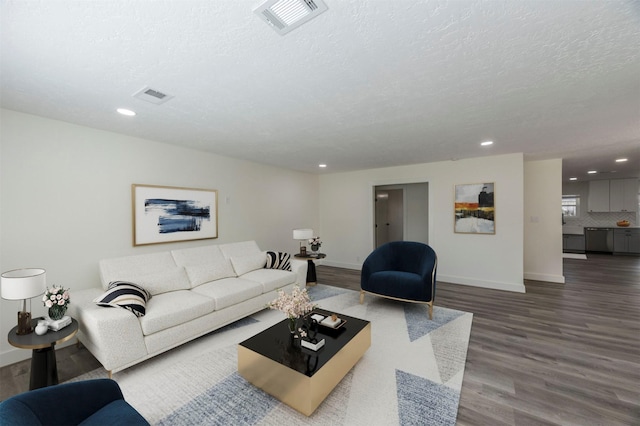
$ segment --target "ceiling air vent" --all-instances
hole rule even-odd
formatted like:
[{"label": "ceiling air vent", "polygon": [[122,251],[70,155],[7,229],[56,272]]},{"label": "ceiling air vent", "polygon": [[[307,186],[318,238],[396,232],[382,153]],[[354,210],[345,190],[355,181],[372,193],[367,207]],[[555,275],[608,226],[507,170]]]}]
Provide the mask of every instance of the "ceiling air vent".
[{"label": "ceiling air vent", "polygon": [[322,0],[269,0],[253,10],[257,15],[274,29],[278,34],[283,35],[289,32],[314,18],[328,9]]},{"label": "ceiling air vent", "polygon": [[173,98],[173,96],[159,91],[146,86],[137,92],[133,94],[133,97],[152,103],[158,105],[163,103]]}]

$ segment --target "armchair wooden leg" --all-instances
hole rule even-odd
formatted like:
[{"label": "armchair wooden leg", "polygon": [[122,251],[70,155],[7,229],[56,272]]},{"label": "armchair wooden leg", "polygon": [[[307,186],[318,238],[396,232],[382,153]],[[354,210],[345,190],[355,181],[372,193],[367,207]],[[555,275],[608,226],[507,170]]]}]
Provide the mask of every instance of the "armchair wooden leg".
[{"label": "armchair wooden leg", "polygon": [[428,305],[429,319],[432,320],[433,320],[433,303],[429,303]]},{"label": "armchair wooden leg", "polygon": [[365,293],[364,290],[361,290],[360,295],[360,304],[363,304],[364,300]]}]

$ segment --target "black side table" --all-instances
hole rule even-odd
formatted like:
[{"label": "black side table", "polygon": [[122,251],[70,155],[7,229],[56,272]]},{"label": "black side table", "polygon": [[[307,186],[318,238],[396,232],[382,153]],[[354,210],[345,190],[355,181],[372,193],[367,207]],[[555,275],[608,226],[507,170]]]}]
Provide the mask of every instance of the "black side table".
[{"label": "black side table", "polygon": [[306,280],[306,286],[315,286],[317,283],[316,269],[314,259],[322,259],[326,257],[326,254],[322,253],[313,253],[305,255],[297,254],[293,255],[297,258],[302,259],[306,259],[308,263],[307,275]]},{"label": "black side table", "polygon": [[[78,330],[78,322],[72,318],[72,323],[59,331],[48,330],[48,332],[40,336],[33,332],[26,335],[16,335],[17,326],[13,327],[8,334],[8,340],[11,345],[19,348],[32,350],[32,355],[29,390],[40,388],[52,385],[58,384],[58,377],[55,350],[55,345],[69,340],[74,337]],[[32,319],[32,325],[35,329],[38,320],[43,318]]]}]

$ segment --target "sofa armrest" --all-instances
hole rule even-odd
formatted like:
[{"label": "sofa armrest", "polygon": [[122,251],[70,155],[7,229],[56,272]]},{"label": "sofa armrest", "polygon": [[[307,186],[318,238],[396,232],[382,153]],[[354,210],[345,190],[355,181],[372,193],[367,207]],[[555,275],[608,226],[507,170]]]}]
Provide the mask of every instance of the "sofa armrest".
[{"label": "sofa armrest", "polygon": [[292,270],[296,275],[296,282],[295,284],[302,288],[306,287],[306,280],[308,265],[306,260],[295,259],[292,255],[290,261]]},{"label": "sofa armrest", "polygon": [[92,302],[94,298],[102,294],[102,290],[98,288],[78,291],[74,293],[73,303],[69,305],[70,315],[78,320],[79,324],[78,340],[89,350],[108,371],[117,371],[135,361],[145,357],[148,353],[144,341],[144,337],[139,319],[132,313],[124,308],[98,306]]}]

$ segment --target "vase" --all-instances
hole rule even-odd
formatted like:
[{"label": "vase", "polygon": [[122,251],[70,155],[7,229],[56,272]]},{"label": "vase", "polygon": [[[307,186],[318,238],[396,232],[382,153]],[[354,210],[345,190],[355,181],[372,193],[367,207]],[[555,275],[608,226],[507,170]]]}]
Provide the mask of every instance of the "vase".
[{"label": "vase", "polygon": [[46,334],[48,330],[48,326],[47,324],[43,322],[39,322],[34,331],[38,335],[42,335]]},{"label": "vase", "polygon": [[320,246],[321,245],[316,244],[312,244],[314,245],[311,245],[311,249],[313,252],[317,252],[319,250]]},{"label": "vase", "polygon": [[294,334],[297,330],[297,318],[288,318],[288,327],[291,334]]},{"label": "vase", "polygon": [[53,320],[58,320],[64,317],[65,314],[67,309],[67,306],[63,306],[55,305],[48,309],[48,316]]}]

